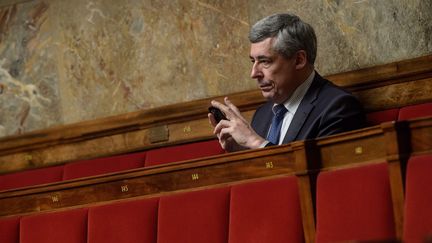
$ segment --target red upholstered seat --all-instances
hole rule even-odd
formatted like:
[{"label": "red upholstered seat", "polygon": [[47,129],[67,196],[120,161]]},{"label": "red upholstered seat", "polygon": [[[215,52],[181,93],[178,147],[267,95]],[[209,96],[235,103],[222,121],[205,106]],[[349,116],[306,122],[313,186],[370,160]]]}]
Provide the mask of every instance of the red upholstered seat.
[{"label": "red upholstered seat", "polygon": [[427,236],[428,237],[432,236],[432,178],[432,154],[427,155],[415,156],[410,158],[408,162],[406,180],[405,216],[404,217],[404,230],[403,235],[404,241],[408,243],[415,242],[423,242]]},{"label": "red upholstered seat", "polygon": [[159,203],[158,230],[158,243],[189,243],[194,242],[217,243],[226,243],[228,239],[229,207],[230,192],[228,188],[210,189],[199,191],[184,193],[176,195],[161,197]]},{"label": "red upholstered seat", "polygon": [[80,209],[76,210],[72,210],[53,213],[47,213],[22,217],[20,227],[20,243],[86,243],[87,239],[87,209]]},{"label": "red upholstered seat", "polygon": [[304,242],[298,187],[296,176],[282,178],[232,186],[231,193],[229,235],[229,243],[253,243],[270,242],[274,243],[291,242]]},{"label": "red upholstered seat", "polygon": [[5,190],[36,185],[50,183],[60,181],[62,180],[63,166],[56,166],[54,167],[50,167],[38,169],[23,171],[15,173],[9,174],[0,175],[0,190]]},{"label": "red upholstered seat", "polygon": [[148,151],[146,158],[145,166],[149,166],[162,164],[166,163],[199,158],[214,155],[222,154],[224,151],[220,146],[217,140],[209,140],[211,141],[199,142],[193,143],[175,146],[161,148]]},{"label": "red upholstered seat", "polygon": [[1,219],[0,222],[0,242],[3,243],[19,243],[19,226],[20,218],[18,217],[14,217],[12,218]]},{"label": "red upholstered seat", "polygon": [[399,116],[398,120],[405,120],[422,117],[431,116],[432,116],[432,101],[431,103],[427,103],[409,106],[403,107],[400,109]]},{"label": "red upholstered seat", "polygon": [[63,179],[66,180],[97,175],[110,173],[127,170],[143,167],[145,159],[146,153],[144,152],[137,153],[129,154],[124,155],[109,157],[93,159],[89,160],[84,160],[70,163],[65,165]]},{"label": "red upholstered seat", "polygon": [[399,109],[397,108],[393,109],[390,109],[381,111],[371,112],[367,114],[367,120],[368,124],[372,126],[374,125],[378,125],[384,122],[395,121],[398,119]]},{"label": "red upholstered seat", "polygon": [[125,243],[135,243],[137,242],[156,243],[157,235],[157,221],[158,199],[153,199],[139,200],[119,203],[91,208],[89,209],[88,224],[88,243],[116,243],[120,242]]},{"label": "red upholstered seat", "polygon": [[386,163],[381,163],[352,168],[322,172],[318,175],[316,204],[317,210],[317,219],[316,242],[334,242],[352,240],[371,240],[392,239],[396,237],[395,233],[393,212],[388,170]]}]

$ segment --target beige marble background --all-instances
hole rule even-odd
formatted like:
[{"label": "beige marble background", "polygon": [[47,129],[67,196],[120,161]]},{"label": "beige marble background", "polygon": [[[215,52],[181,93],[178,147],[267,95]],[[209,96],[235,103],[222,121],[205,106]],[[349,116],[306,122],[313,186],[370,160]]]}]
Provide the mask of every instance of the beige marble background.
[{"label": "beige marble background", "polygon": [[67,124],[213,96],[254,89],[255,81],[249,78],[249,46],[247,35],[250,25],[262,17],[277,12],[291,11],[313,25],[318,35],[319,46],[317,68],[323,75],[356,69],[431,54],[432,50],[432,0],[369,0],[289,0],[269,1],[247,0],[158,0],[73,0],[35,0],[0,8],[0,136],[12,135],[63,124]]}]

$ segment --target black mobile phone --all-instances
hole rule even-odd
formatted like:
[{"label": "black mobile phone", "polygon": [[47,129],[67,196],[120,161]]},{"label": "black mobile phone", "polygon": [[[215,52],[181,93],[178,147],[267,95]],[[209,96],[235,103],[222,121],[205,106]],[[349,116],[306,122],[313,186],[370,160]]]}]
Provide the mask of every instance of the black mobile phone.
[{"label": "black mobile phone", "polygon": [[223,112],[219,109],[215,107],[212,106],[208,108],[209,112],[213,115],[217,123],[218,123],[222,120],[228,120]]}]

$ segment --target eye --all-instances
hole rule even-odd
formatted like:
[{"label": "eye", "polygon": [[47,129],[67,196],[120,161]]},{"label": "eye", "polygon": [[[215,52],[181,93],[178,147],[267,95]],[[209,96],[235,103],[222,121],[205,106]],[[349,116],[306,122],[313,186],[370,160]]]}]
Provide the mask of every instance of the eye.
[{"label": "eye", "polygon": [[272,61],[268,59],[262,59],[264,60],[260,60],[259,63],[265,68],[267,68],[271,65]]}]

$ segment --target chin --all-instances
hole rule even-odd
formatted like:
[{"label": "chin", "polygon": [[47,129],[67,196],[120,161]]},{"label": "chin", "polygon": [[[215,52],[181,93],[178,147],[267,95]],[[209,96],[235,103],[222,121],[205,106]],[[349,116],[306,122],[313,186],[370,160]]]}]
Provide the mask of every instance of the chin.
[{"label": "chin", "polygon": [[284,102],[286,100],[284,99],[283,98],[272,95],[267,95],[263,97],[265,98],[265,99],[269,101],[272,101],[273,103],[280,104]]},{"label": "chin", "polygon": [[273,93],[265,92],[262,91],[262,96],[267,100],[273,101],[274,97],[274,94]]}]

